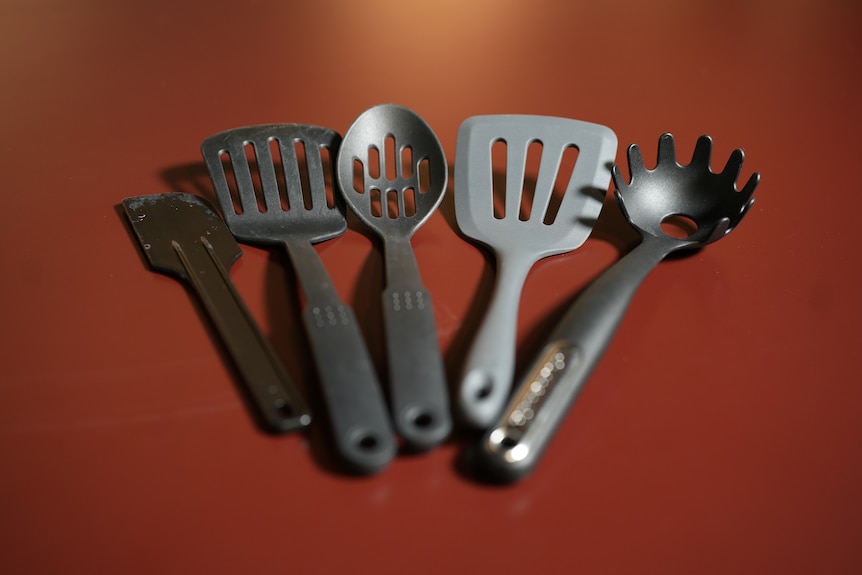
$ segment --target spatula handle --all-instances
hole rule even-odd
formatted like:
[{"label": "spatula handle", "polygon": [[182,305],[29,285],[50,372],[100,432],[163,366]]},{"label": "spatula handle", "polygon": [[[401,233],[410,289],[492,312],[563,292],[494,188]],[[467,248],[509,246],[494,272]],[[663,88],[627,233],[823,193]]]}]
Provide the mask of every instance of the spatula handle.
[{"label": "spatula handle", "polygon": [[229,353],[246,386],[250,396],[266,428],[274,432],[292,431],[307,426],[311,420],[310,412],[268,341],[261,331],[232,282],[227,271],[219,261],[213,247],[205,237],[200,237],[200,243],[186,249],[175,241],[173,246],[186,271],[188,279],[200,298]]},{"label": "spatula handle", "polygon": [[323,306],[308,305],[302,313],[320,378],[322,390],[328,409],[334,444],[340,458],[353,470],[360,473],[372,473],[380,471],[390,463],[396,452],[396,445],[386,409],[385,400],[354,314],[347,305]]},{"label": "spatula handle", "polygon": [[498,480],[512,481],[521,479],[533,470],[584,384],[598,363],[612,339],[639,286],[648,274],[669,251],[666,244],[645,240],[603,273],[581,293],[559,322],[523,379],[518,384],[510,402],[497,421],[483,437],[477,454],[479,463]]},{"label": "spatula handle", "polygon": [[518,257],[502,258],[498,259],[497,277],[490,304],[478,332],[475,337],[464,366],[460,385],[459,408],[464,422],[477,429],[487,429],[496,419],[508,400],[514,376],[518,310],[523,285],[533,261]]},{"label": "spatula handle", "polygon": [[394,458],[397,448],[388,415],[382,389],[353,311],[340,300],[323,263],[311,243],[302,241],[285,243],[306,300],[303,318],[328,412],[333,441],[338,456],[351,470],[361,473],[373,473],[382,470]]}]

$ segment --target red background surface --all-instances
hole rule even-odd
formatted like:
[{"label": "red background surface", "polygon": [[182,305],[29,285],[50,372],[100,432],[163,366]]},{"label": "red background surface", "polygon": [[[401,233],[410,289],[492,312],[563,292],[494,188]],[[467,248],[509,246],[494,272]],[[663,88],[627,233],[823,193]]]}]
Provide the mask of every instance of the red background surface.
[{"label": "red background surface", "polygon": [[[4,573],[347,573],[489,573],[509,569],[533,573],[861,573],[862,284],[856,248],[862,241],[862,195],[858,183],[862,5],[854,1],[380,2],[1,0],[0,10],[0,166],[2,174],[0,345],[0,570]],[[190,292],[173,279],[149,272],[115,207],[124,197],[172,191],[211,193],[197,147],[206,136],[231,127],[268,122],[314,123],[344,132],[361,111],[382,101],[407,105],[429,121],[453,162],[458,125],[476,114],[525,113],[569,117],[610,125],[620,139],[619,163],[629,142],[639,143],[651,163],[659,134],[671,131],[686,161],[700,133],[712,134],[719,167],[736,146],[746,150],[743,178],[755,170],[763,173],[755,207],[734,234],[690,257],[663,262],[643,284],[616,338],[533,477],[504,489],[475,482],[457,470],[462,437],[427,455],[399,458],[382,474],[358,479],[333,473],[315,447],[315,433],[273,437],[258,432],[241,402],[234,379]],[[451,195],[413,239],[424,281],[434,297],[440,340],[450,374],[456,375],[492,284],[491,256],[456,235]],[[520,311],[518,365],[522,369],[568,300],[618,256],[619,215],[608,203],[597,233],[579,251],[540,262],[529,276]],[[231,276],[297,379],[314,384],[298,320],[294,280],[279,253],[246,246]],[[343,298],[354,305],[379,365],[385,357],[372,301],[384,284],[377,244],[353,229],[319,248]]]}]

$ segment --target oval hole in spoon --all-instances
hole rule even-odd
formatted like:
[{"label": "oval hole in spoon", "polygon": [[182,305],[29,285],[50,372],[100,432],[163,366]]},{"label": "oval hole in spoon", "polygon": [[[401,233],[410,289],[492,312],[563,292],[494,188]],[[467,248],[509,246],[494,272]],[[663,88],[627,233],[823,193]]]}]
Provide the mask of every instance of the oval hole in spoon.
[{"label": "oval hole in spoon", "polygon": [[670,237],[678,239],[685,239],[690,237],[696,233],[698,229],[697,223],[690,217],[680,214],[672,214],[662,219],[661,225],[661,229],[664,234]]}]

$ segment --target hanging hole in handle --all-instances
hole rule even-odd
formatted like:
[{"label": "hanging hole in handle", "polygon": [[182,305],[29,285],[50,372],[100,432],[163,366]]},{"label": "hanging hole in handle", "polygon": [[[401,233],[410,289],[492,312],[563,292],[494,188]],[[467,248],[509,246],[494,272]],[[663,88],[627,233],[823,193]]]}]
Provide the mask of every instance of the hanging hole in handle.
[{"label": "hanging hole in handle", "polygon": [[505,449],[510,449],[514,447],[518,444],[518,440],[510,435],[505,435],[500,442],[500,445]]},{"label": "hanging hole in handle", "polygon": [[494,388],[493,381],[490,375],[486,373],[477,370],[470,373],[466,376],[464,387],[465,396],[471,400],[480,401],[487,399],[492,395]]},{"label": "hanging hole in handle", "polygon": [[407,413],[407,419],[414,427],[421,429],[429,429],[435,424],[436,419],[433,413],[429,411],[420,409],[414,409]]},{"label": "hanging hole in handle", "polygon": [[488,398],[491,394],[493,390],[490,380],[484,384],[478,389],[476,391],[475,398],[482,400]]},{"label": "hanging hole in handle", "polygon": [[287,402],[282,399],[279,399],[274,402],[274,405],[279,415],[283,417],[292,417],[296,415],[295,411],[291,405]]},{"label": "hanging hole in handle", "polygon": [[698,229],[698,224],[691,218],[681,214],[672,214],[664,218],[661,223],[661,229],[664,234],[675,239],[685,239],[690,237],[696,233]]},{"label": "hanging hole in handle", "polygon": [[526,458],[530,451],[529,447],[521,442],[522,438],[520,431],[507,427],[495,428],[490,434],[488,441],[489,446],[493,451],[502,455],[505,460],[511,463],[517,462]]},{"label": "hanging hole in handle", "polygon": [[372,451],[377,449],[380,443],[377,437],[369,432],[365,434],[361,435],[357,438],[356,444],[361,450],[368,451]]}]

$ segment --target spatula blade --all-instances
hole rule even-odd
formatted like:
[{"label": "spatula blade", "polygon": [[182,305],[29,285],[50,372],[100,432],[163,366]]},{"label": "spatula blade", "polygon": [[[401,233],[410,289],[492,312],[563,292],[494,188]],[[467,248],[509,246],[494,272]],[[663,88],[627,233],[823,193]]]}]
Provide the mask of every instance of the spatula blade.
[{"label": "spatula blade", "polygon": [[[611,129],[603,125],[566,118],[530,115],[487,115],[468,118],[459,128],[455,167],[455,211],[459,227],[464,234],[498,251],[516,250],[532,253],[536,259],[577,249],[587,239],[601,210],[617,149],[617,137]],[[527,218],[519,217],[518,206],[521,202],[521,195],[528,186],[526,168],[529,147],[535,143],[541,146],[541,162],[533,189],[534,194],[532,215]],[[501,218],[494,213],[495,170],[502,170],[505,175],[505,215]],[[492,148],[498,142],[503,143],[507,154],[505,167],[493,165]],[[577,149],[577,158],[569,174],[564,171],[563,159],[568,149]],[[562,191],[559,203],[551,199]],[[559,210],[552,218],[548,210]]]},{"label": "spatula blade", "polygon": [[239,245],[213,207],[206,200],[190,194],[180,193],[166,193],[126,198],[122,203],[128,219],[143,249],[144,254],[154,270],[188,280],[188,273],[177,252],[176,244],[188,246],[199,244],[205,239],[212,247],[212,252],[218,259],[220,264],[227,270],[242,255]]},{"label": "spatula blade", "polygon": [[174,276],[188,283],[196,292],[232,358],[264,427],[269,431],[278,433],[302,429],[310,423],[311,417],[306,404],[231,281],[227,270],[241,254],[238,244],[210,204],[194,195],[179,193],[167,193],[148,196],[127,198],[123,202],[125,212],[153,270]]}]

